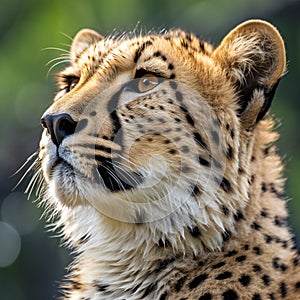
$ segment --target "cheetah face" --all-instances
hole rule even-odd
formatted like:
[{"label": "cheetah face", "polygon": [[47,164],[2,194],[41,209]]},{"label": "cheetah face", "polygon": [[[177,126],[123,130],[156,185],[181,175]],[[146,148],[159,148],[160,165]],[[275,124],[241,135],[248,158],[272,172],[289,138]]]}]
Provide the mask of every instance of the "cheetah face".
[{"label": "cheetah face", "polygon": [[[221,222],[209,212],[218,211],[224,204],[224,194],[229,193],[245,196],[238,188],[240,169],[246,170],[249,159],[243,153],[243,143],[250,147],[252,133],[256,125],[267,111],[272,97],[265,97],[272,94],[277,81],[284,71],[284,52],[281,38],[273,27],[261,21],[254,21],[241,25],[230,33],[216,49],[192,35],[179,31],[121,39],[104,38],[92,30],[82,30],[74,39],[70,54],[70,65],[58,75],[59,91],[52,104],[42,117],[43,132],[39,155],[50,198],[59,203],[70,207],[91,205],[104,214],[115,219],[131,222],[152,221],[173,213],[178,208],[195,211],[205,210],[207,218],[212,218],[222,227]],[[245,203],[233,201],[225,204],[236,210]],[[203,217],[203,223],[209,222]]]},{"label": "cheetah face", "polygon": [[[60,200],[68,205],[84,204],[87,199],[107,214],[115,216],[115,211],[123,211],[125,206],[129,210],[134,206],[141,210],[146,206],[149,211],[157,210],[155,218],[168,214],[181,205],[188,197],[201,192],[206,188],[218,187],[224,173],[224,154],[222,146],[222,135],[219,122],[211,108],[202,97],[188,87],[175,81],[153,76],[147,74],[139,79],[127,79],[124,83],[105,90],[91,99],[78,119],[64,112],[53,116],[46,113],[42,120],[46,128],[41,143],[41,154],[45,153],[44,173],[51,189]],[[198,111],[191,115],[184,99],[198,103]],[[184,190],[184,195],[175,202],[174,193],[179,194]],[[140,91],[142,85],[148,88],[149,84],[153,86],[149,91]],[[197,119],[207,121],[197,123]],[[131,214],[127,211],[126,218]],[[110,209],[104,207],[106,203]],[[148,216],[149,220],[155,216]]]}]

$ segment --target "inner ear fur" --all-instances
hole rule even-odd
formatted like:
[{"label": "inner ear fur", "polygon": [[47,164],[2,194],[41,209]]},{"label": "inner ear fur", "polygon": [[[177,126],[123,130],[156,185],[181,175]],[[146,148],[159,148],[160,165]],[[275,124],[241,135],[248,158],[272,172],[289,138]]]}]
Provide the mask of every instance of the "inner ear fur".
[{"label": "inner ear fur", "polygon": [[85,50],[91,45],[98,42],[103,39],[103,36],[91,29],[81,29],[76,35],[72,43],[71,49],[70,53],[72,62],[75,62],[77,58],[81,55],[81,53]]},{"label": "inner ear fur", "polygon": [[[261,20],[251,20],[241,24],[232,30],[223,40],[213,53],[214,60],[221,65],[236,87],[239,99],[239,108],[238,115],[243,116],[251,123],[257,122],[263,117],[270,107],[274,94],[280,78],[284,75],[286,67],[286,57],[283,39],[277,29],[269,23]],[[258,97],[258,91],[263,92],[263,96]],[[251,103],[257,99],[258,103]]]}]

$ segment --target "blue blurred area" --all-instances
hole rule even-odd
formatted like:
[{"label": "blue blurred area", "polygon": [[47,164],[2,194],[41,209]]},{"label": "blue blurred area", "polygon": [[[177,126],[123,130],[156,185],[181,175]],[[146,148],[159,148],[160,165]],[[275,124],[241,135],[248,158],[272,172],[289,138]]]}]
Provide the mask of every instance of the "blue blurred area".
[{"label": "blue blurred area", "polygon": [[299,238],[300,233],[300,186],[297,182],[300,177],[300,135],[298,122],[300,109],[298,78],[300,78],[300,0],[254,0],[250,1],[230,0],[226,1],[210,0],[205,1],[189,0],[142,1],[132,0],[119,1],[115,0],[105,1],[94,0],[86,1],[76,1],[0,0],[0,163],[0,300],[42,300],[52,299],[57,293],[59,283],[70,260],[68,251],[59,247],[59,239],[50,237],[55,233],[46,233],[44,218],[39,220],[43,210],[31,202],[35,200],[34,194],[28,201],[23,193],[28,183],[28,178],[14,192],[10,192],[22,175],[11,176],[31,154],[37,150],[41,129],[39,123],[40,116],[51,101],[54,91],[52,76],[60,67],[55,67],[47,78],[48,69],[46,63],[64,53],[57,50],[44,50],[50,47],[68,49],[71,42],[69,36],[73,37],[77,31],[84,27],[94,28],[103,35],[116,31],[121,32],[136,29],[145,31],[155,29],[178,27],[194,32],[216,45],[227,32],[241,21],[252,18],[261,18],[269,21],[279,28],[286,42],[289,67],[289,71],[281,83],[272,109],[282,124],[278,129],[282,135],[278,144],[287,166],[286,170],[288,195],[293,199],[289,204],[291,215],[291,223]]}]

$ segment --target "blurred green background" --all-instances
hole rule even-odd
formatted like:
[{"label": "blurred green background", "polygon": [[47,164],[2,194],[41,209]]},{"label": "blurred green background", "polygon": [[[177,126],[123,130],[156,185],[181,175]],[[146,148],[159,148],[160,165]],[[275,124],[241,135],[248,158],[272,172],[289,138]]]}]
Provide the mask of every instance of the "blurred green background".
[{"label": "blurred green background", "polygon": [[234,0],[219,1],[215,0],[197,1],[188,0],[148,1],[129,0],[123,1],[76,1],[0,0],[0,167],[0,300],[24,300],[53,299],[57,293],[58,285],[71,256],[65,249],[59,248],[59,240],[46,232],[44,219],[38,220],[43,212],[33,204],[34,196],[27,200],[24,192],[28,179],[15,190],[11,191],[21,175],[12,176],[30,154],[36,151],[41,131],[39,120],[42,113],[50,103],[55,90],[52,78],[53,73],[62,67],[55,68],[47,78],[48,67],[46,63],[62,53],[55,50],[42,50],[48,47],[68,48],[71,41],[67,36],[73,37],[78,30],[84,27],[91,27],[103,34],[109,34],[116,29],[119,33],[137,27],[146,30],[180,27],[194,32],[216,45],[225,34],[238,23],[250,18],[261,18],[269,21],[279,28],[285,40],[289,65],[289,72],[281,82],[272,109],[278,119],[277,124],[282,137],[278,145],[286,163],[287,189],[288,194],[293,200],[288,203],[291,215],[290,220],[299,240],[300,232],[300,194],[300,159],[299,155],[300,139],[299,120],[300,107],[299,94],[300,52],[300,0],[254,0],[250,1]]}]

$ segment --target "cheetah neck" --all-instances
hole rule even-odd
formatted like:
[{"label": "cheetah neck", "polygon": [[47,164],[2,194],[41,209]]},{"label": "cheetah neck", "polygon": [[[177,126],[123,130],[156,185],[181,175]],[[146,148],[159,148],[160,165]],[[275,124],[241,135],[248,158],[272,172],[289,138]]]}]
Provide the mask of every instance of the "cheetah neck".
[{"label": "cheetah neck", "polygon": [[[69,298],[74,300],[78,296],[93,299],[98,292],[102,299],[144,299],[150,291],[153,282],[157,282],[162,267],[176,258],[191,258],[197,255],[204,254],[211,246],[211,251],[220,250],[222,243],[222,231],[217,229],[213,230],[207,229],[204,236],[199,230],[203,224],[191,223],[196,227],[187,227],[187,218],[194,218],[190,211],[181,208],[180,215],[172,214],[162,220],[156,222],[139,224],[131,223],[123,223],[101,215],[96,209],[90,206],[82,206],[75,208],[65,208],[61,215],[60,224],[64,224],[64,235],[67,242],[74,248],[77,255],[73,268],[70,282],[66,284],[66,290],[72,291]],[[186,203],[186,208],[190,207],[190,203]],[[195,203],[194,199],[190,198],[191,203]],[[215,222],[220,222],[216,217]],[[179,222],[181,215],[182,223]]]},{"label": "cheetah neck", "polygon": [[236,213],[235,222],[236,234],[224,245],[227,247],[238,246],[243,243],[264,243],[264,241],[269,241],[271,237],[275,237],[274,232],[277,232],[276,239],[282,241],[289,241],[291,237],[289,230],[286,225],[287,212],[286,205],[286,199],[284,193],[284,185],[285,181],[282,175],[283,169],[283,165],[280,157],[276,152],[276,147],[272,144],[278,139],[278,133],[272,132],[273,126],[273,119],[267,119],[260,122],[255,130],[253,140],[252,151],[247,150],[250,155],[248,159],[249,165],[245,175],[247,179],[245,186],[247,186],[247,205]]},{"label": "cheetah neck", "polygon": [[[92,207],[81,207],[64,215],[66,224],[70,225],[65,230],[65,236],[75,249],[76,259],[72,268],[71,279],[64,286],[67,299],[83,299],[79,297],[90,299],[100,299],[99,296],[103,299],[144,299],[150,291],[150,287],[157,278],[160,267],[166,259],[174,260],[174,256],[171,249],[161,247],[153,242],[151,235],[146,226],[127,223],[121,225],[115,221],[101,217]],[[89,235],[86,234],[86,228],[77,227],[79,219],[93,225],[89,227]],[[76,223],[72,222],[76,219]]]}]

